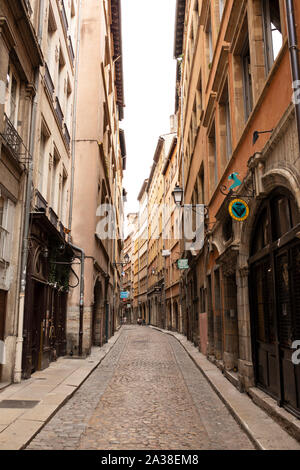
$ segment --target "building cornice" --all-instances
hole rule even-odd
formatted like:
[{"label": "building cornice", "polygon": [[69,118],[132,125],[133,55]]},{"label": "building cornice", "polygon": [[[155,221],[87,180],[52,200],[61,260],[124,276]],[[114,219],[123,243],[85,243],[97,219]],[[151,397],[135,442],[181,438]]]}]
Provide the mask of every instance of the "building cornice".
[{"label": "building cornice", "polygon": [[125,105],[124,104],[124,94],[123,71],[122,42],[122,35],[121,12],[121,4],[120,0],[111,0],[111,7],[112,17],[111,30],[113,37],[114,50],[113,59],[115,67],[115,80],[117,91],[117,104],[119,107],[120,117],[122,120],[123,114],[122,109]]},{"label": "building cornice", "polygon": [[177,0],[176,3],[175,27],[174,50],[174,58],[177,58],[182,54],[183,50],[183,46],[184,26],[185,16],[186,0]]}]

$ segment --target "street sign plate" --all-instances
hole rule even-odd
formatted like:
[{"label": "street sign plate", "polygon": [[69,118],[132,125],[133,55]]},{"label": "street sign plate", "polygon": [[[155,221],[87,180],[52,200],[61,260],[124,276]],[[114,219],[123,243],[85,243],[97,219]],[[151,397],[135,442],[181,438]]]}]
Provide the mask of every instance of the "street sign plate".
[{"label": "street sign plate", "polygon": [[178,269],[182,270],[189,269],[188,259],[180,259],[178,260],[177,261],[177,265]]}]

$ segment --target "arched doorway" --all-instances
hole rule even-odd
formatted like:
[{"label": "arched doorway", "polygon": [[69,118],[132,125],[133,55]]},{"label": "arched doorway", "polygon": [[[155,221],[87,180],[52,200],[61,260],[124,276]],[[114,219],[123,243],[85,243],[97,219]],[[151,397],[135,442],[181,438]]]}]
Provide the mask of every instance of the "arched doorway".
[{"label": "arched doorway", "polygon": [[250,298],[254,364],[256,384],[275,398],[284,406],[298,416],[300,416],[300,367],[292,363],[292,345],[294,341],[300,338],[300,241],[297,237],[300,227],[300,221],[299,212],[295,201],[291,194],[284,189],[277,189],[261,206],[256,219],[252,237],[250,257],[250,279],[249,292]]}]

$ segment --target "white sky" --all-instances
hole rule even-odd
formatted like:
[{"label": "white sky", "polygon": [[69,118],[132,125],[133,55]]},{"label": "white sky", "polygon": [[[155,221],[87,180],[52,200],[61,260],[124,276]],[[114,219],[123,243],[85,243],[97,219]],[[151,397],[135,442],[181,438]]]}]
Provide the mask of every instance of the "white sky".
[{"label": "white sky", "polygon": [[128,194],[125,206],[125,218],[128,212],[136,212],[138,208],[137,197],[142,186],[144,179],[148,178],[153,161],[154,154],[159,136],[170,132],[170,116],[174,113],[175,101],[176,62],[173,57],[176,0],[122,0],[122,37],[125,96],[124,120],[119,124],[125,131],[127,158],[127,168],[124,174],[123,186]]}]

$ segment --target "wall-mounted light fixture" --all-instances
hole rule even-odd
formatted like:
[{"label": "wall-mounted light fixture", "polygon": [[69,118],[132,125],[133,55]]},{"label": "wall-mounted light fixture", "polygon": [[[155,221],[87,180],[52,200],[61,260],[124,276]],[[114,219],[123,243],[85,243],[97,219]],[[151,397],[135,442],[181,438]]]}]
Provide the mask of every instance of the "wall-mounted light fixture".
[{"label": "wall-mounted light fixture", "polygon": [[272,133],[274,129],[270,129],[272,130],[264,131],[254,131],[253,136],[253,145],[255,145],[255,144],[259,138],[259,135],[262,134],[268,133]]}]

